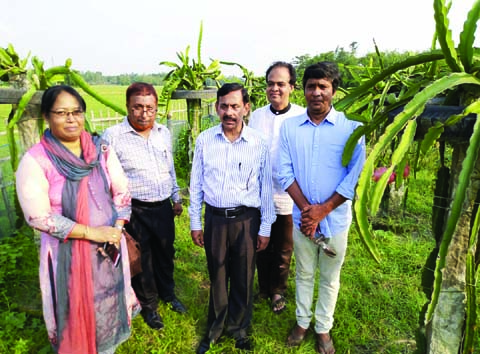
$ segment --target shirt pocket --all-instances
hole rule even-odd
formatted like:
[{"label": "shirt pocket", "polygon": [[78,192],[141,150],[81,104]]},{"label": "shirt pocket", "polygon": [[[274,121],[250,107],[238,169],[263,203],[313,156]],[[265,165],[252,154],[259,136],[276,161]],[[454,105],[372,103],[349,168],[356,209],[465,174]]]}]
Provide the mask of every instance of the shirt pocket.
[{"label": "shirt pocket", "polygon": [[161,167],[162,169],[167,170],[168,170],[171,163],[173,162],[172,157],[166,145],[162,143],[152,144],[153,153],[157,162]]},{"label": "shirt pocket", "polygon": [[342,157],[345,145],[335,144],[329,144],[325,149],[326,153],[325,158],[325,163],[326,167],[333,169],[339,169],[343,168],[342,163]]},{"label": "shirt pocket", "polygon": [[252,190],[256,186],[258,182],[258,178],[259,168],[258,164],[255,162],[240,162],[238,165],[238,169],[233,168],[235,172],[232,175],[235,185],[237,190],[246,191]]}]

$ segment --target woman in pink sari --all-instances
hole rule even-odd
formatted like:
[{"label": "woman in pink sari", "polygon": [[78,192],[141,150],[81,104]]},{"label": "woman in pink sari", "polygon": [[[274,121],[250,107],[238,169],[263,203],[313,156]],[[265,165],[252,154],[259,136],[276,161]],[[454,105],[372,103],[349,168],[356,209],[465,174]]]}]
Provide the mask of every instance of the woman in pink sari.
[{"label": "woman in pink sari", "polygon": [[[88,134],[84,129],[86,104],[82,97],[71,87],[63,85],[49,88],[43,95],[41,107],[42,114],[49,126],[39,143],[30,148],[22,159],[16,173],[17,194],[28,225],[41,231],[40,268],[40,280],[44,316],[49,338],[55,351],[59,353],[114,353],[117,346],[130,336],[132,317],[141,310],[131,287],[126,243],[121,231],[125,222],[129,221],[131,200],[128,188],[128,182],[116,155],[99,137]],[[103,245],[115,246],[121,255],[119,263],[115,264],[103,249]]]}]

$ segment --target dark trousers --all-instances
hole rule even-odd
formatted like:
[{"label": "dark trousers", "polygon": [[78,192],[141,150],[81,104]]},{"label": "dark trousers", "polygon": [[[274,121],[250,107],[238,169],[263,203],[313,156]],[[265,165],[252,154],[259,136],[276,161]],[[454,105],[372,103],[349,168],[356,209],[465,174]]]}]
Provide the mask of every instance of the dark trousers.
[{"label": "dark trousers", "polygon": [[277,215],[277,219],[272,226],[269,244],[265,250],[258,253],[256,260],[259,291],[261,294],[265,294],[271,297],[275,294],[284,294],[287,287],[290,266],[293,250],[293,225],[292,214],[288,215]]},{"label": "dark trousers", "polygon": [[169,301],[173,299],[174,295],[174,281],[173,277],[175,249],[174,248],[175,232],[173,208],[170,200],[154,203],[148,203],[132,200],[132,212],[130,222],[126,224],[126,230],[140,243],[141,249],[141,253],[142,273],[139,274],[132,278],[132,286],[139,300],[144,311],[156,311],[158,303],[158,297],[165,301]]},{"label": "dark trousers", "polygon": [[255,260],[257,237],[260,224],[260,213],[258,209],[249,209],[243,214],[235,218],[226,218],[222,216],[212,214],[210,207],[207,205],[205,215],[204,245],[211,285],[210,289],[209,306],[207,326],[207,335],[211,340],[221,337],[224,327],[227,333],[238,339],[246,336],[252,319],[253,299],[253,285],[255,269]]}]

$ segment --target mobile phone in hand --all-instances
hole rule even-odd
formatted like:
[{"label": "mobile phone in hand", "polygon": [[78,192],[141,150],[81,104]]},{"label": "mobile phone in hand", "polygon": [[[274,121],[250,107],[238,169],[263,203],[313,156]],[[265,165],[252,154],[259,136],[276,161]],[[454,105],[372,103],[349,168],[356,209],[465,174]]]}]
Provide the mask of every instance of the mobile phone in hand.
[{"label": "mobile phone in hand", "polygon": [[105,251],[112,261],[114,267],[117,267],[121,258],[121,255],[119,249],[113,244],[106,242],[105,242],[103,247]]}]

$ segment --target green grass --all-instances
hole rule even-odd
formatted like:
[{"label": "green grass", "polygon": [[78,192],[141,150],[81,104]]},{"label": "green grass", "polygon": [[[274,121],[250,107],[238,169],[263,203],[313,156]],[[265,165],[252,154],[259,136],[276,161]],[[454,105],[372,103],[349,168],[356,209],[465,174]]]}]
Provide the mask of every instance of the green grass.
[{"label": "green grass", "polygon": [[[336,311],[335,324],[332,332],[338,353],[378,353],[383,347],[387,353],[402,353],[405,346],[411,347],[418,319],[418,314],[426,299],[420,289],[420,274],[425,257],[433,243],[427,238],[416,238],[397,236],[390,232],[380,232],[378,238],[384,259],[382,264],[378,265],[371,259],[355,233],[352,229],[348,253],[342,274],[342,284]],[[165,329],[159,333],[148,328],[140,317],[134,319],[132,337],[120,347],[117,353],[193,353],[204,331],[208,306],[208,297],[209,285],[204,250],[193,245],[189,236],[188,227],[188,216],[184,213],[177,221],[177,238],[176,242],[177,254],[175,273],[177,285],[177,294],[185,303],[189,309],[188,315],[180,315],[168,310],[165,304],[159,304],[159,313],[164,317]],[[252,332],[256,344],[255,353],[315,353],[313,334],[309,335],[305,343],[298,349],[286,349],[284,344],[289,331],[295,322],[294,290],[295,282],[295,260],[292,265],[288,291],[286,295],[289,300],[287,310],[280,315],[273,314],[267,301],[255,305]],[[215,346],[215,353],[231,353],[235,352],[233,339],[225,338]]]},{"label": "green grass", "polygon": [[[335,324],[332,332],[338,353],[380,353],[383,349],[385,353],[411,353],[420,310],[426,300],[420,288],[420,275],[425,258],[433,244],[428,236],[418,236],[396,235],[391,232],[380,231],[376,236],[384,261],[379,266],[371,259],[353,228],[349,240],[349,247],[342,275],[342,284],[335,317]],[[193,245],[188,233],[188,215],[182,215],[177,221],[177,257],[176,266],[177,294],[188,306],[189,312],[185,317],[167,310],[164,304],[160,304],[159,311],[165,319],[166,329],[159,335],[147,328],[141,318],[135,319],[133,337],[119,348],[118,353],[148,352],[155,353],[193,353],[204,331],[208,304],[208,280],[205,257],[203,250]],[[284,344],[289,331],[295,322],[294,290],[295,284],[295,261],[294,259],[289,280],[289,288],[286,295],[289,300],[287,310],[279,316],[272,313],[268,302],[255,304],[252,333],[256,344],[255,353],[314,353],[314,338],[311,333],[299,349],[286,349]],[[215,353],[235,353],[233,340],[227,338],[215,346]]]}]

